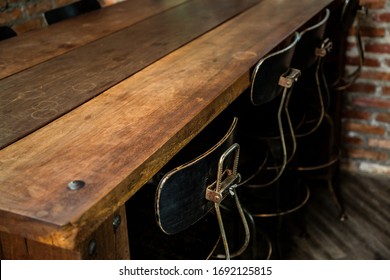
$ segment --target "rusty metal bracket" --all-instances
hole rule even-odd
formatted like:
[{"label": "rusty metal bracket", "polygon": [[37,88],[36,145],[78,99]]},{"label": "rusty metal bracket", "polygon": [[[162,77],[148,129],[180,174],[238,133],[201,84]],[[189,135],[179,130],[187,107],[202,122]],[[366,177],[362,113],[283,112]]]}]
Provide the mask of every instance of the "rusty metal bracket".
[{"label": "rusty metal bracket", "polygon": [[280,76],[278,84],[283,87],[287,88],[291,88],[296,81],[297,81],[301,74],[300,70],[294,68],[290,68],[287,74]]},{"label": "rusty metal bracket", "polygon": [[[218,169],[217,180],[210,185],[206,189],[205,198],[210,201],[220,204],[226,196],[230,193],[232,194],[231,189],[237,186],[241,179],[241,175],[237,172],[239,155],[239,146],[236,142],[226,150],[220,157],[218,165]],[[230,168],[224,168],[224,163],[227,156],[235,151],[233,166],[229,169]]]},{"label": "rusty metal bracket", "polygon": [[321,57],[325,57],[327,53],[329,53],[333,47],[333,43],[331,42],[329,38],[326,38],[321,45],[321,47],[315,49],[315,55]]}]

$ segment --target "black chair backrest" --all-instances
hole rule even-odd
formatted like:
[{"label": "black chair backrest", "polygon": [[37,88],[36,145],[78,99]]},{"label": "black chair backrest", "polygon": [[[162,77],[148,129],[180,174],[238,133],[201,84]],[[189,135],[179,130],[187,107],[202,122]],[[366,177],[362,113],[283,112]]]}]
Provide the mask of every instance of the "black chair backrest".
[{"label": "black chair backrest", "polygon": [[313,65],[317,61],[319,57],[315,53],[316,48],[320,48],[323,42],[326,28],[326,24],[329,18],[330,13],[329,9],[325,9],[321,15],[320,20],[316,23],[300,32],[301,37],[296,47],[296,48],[292,63],[291,62],[292,67],[297,68],[303,71]]},{"label": "black chair backrest", "polygon": [[359,10],[360,9],[359,0],[346,0],[343,7],[341,15],[341,23],[343,31],[346,32],[351,28],[356,17],[358,9]]},{"label": "black chair backrest", "polygon": [[260,60],[256,65],[252,74],[250,98],[253,105],[261,105],[269,102],[278,96],[279,96],[283,89],[283,87],[279,85],[279,80],[282,75],[289,71],[296,44],[299,40],[299,34],[295,32],[287,46],[280,50],[273,52]]},{"label": "black chair backrest", "polygon": [[12,37],[15,37],[17,34],[13,29],[7,26],[0,26],[0,40],[4,40]]},{"label": "black chair backrest", "polygon": [[[238,118],[234,118],[233,123],[222,123],[218,122],[206,128],[206,130],[199,135],[200,142],[203,143],[203,136],[208,135],[207,133],[213,132],[221,137],[211,136],[213,138],[219,138],[210,149],[203,153],[195,156],[192,160],[174,168],[165,174],[159,183],[156,194],[155,206],[157,222],[161,230],[167,234],[175,234],[181,232],[197,222],[209,212],[214,206],[214,202],[207,200],[205,196],[207,187],[217,180],[219,162],[222,154],[235,143],[235,132]],[[228,166],[233,165],[234,158],[229,155],[224,162]],[[194,143],[198,146],[199,142],[195,139],[188,145],[193,145]],[[218,128],[214,129],[221,124],[225,129]],[[223,137],[217,131],[223,131]],[[225,128],[228,124],[230,126],[226,131]]]},{"label": "black chair backrest", "polygon": [[101,9],[100,3],[96,0],[82,0],[77,2],[61,7],[45,12],[44,15],[47,22],[50,25],[57,22],[91,11]]}]

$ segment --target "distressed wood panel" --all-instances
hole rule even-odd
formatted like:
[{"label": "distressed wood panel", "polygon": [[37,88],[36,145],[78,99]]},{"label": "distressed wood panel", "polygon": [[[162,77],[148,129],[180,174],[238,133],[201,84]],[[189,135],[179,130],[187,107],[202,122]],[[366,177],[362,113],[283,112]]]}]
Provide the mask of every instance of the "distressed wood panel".
[{"label": "distressed wood panel", "polygon": [[45,29],[29,32],[11,39],[0,42],[0,79],[1,79],[63,54],[84,45],[131,25],[183,3],[188,0],[144,0],[140,1],[136,0],[126,0],[126,1],[95,11],[90,12],[80,17],[76,17],[56,24]]},{"label": "distressed wood panel", "polygon": [[204,0],[193,0],[149,18],[104,38],[96,41],[7,78],[0,81],[0,149],[25,136],[101,93],[157,60],[238,14],[259,1],[257,0],[216,0],[212,1]]}]

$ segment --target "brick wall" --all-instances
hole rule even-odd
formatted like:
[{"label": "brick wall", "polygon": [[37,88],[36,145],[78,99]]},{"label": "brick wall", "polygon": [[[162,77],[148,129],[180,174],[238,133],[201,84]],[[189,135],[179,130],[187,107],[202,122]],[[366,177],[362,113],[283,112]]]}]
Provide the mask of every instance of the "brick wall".
[{"label": "brick wall", "polygon": [[[0,0],[0,25],[4,25],[11,26],[17,33],[21,33],[32,30],[41,28],[47,26],[47,24],[43,17],[43,13],[54,8],[63,6],[78,1],[76,0]],[[107,6],[124,0],[98,0],[102,6]]]},{"label": "brick wall", "polygon": [[[343,115],[343,168],[358,170],[365,172],[390,174],[390,32],[390,1],[382,0],[364,0],[360,2],[368,8],[368,14],[361,22],[361,27],[365,52],[365,63],[361,74],[356,82],[345,94],[345,105]],[[349,44],[347,52],[347,70],[352,71],[358,62],[356,43],[351,30],[351,35],[348,39]]]}]

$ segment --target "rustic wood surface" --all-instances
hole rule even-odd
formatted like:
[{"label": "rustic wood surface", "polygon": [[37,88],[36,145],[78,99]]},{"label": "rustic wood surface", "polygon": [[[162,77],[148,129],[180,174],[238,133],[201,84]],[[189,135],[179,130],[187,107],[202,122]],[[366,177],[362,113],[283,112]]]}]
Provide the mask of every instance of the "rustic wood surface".
[{"label": "rustic wood surface", "polygon": [[[302,0],[298,1],[280,0],[263,0],[257,5],[161,59],[88,102],[26,137],[0,151],[0,216],[0,230],[25,236],[31,239],[63,248],[72,249],[81,241],[86,239],[94,230],[139,189],[176,153],[249,86],[249,70],[258,60],[333,0]],[[66,184],[73,180],[84,180],[87,186],[77,191],[69,191]]]},{"label": "rustic wood surface", "polygon": [[7,78],[0,81],[0,148],[4,147],[34,131],[92,98],[152,63],[163,56],[171,52],[258,2],[258,0],[227,1],[221,0],[193,0],[149,18],[104,38],[96,41]]},{"label": "rustic wood surface", "polygon": [[105,8],[90,12],[82,16],[63,21],[42,30],[32,31],[16,37],[6,40],[0,42],[0,79],[29,68],[33,66],[82,46],[131,25],[176,6],[182,4],[188,0],[144,0],[140,1],[136,0],[128,0]]},{"label": "rustic wood surface", "polygon": [[[39,260],[62,259],[71,259],[69,260],[79,259],[130,259],[129,243],[126,219],[126,211],[125,206],[121,206],[118,210],[105,220],[85,241],[80,243],[77,247],[71,250],[55,247],[29,239],[24,238],[19,235],[11,234],[0,232],[0,259],[35,259]],[[114,227],[114,219],[116,219],[116,227]],[[119,218],[120,223],[117,222]]]}]

